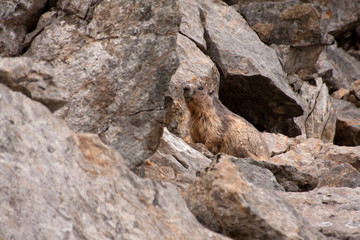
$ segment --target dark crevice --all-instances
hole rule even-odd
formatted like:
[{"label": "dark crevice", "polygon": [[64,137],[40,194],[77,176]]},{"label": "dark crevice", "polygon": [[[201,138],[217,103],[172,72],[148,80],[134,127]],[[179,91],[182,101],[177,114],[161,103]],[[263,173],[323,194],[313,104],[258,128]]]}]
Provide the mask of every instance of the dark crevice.
[{"label": "dark crevice", "polygon": [[178,33],[185,37],[194,43],[206,56],[207,54],[207,53],[205,49],[198,43],[193,39],[192,38],[188,36],[184,33],[180,31],[178,31]]},{"label": "dark crevice", "polygon": [[[51,10],[50,9],[56,5],[56,1],[58,0],[48,0],[45,4],[43,8],[37,13],[33,20],[31,25],[28,25],[27,30],[27,35],[33,32],[37,29],[39,21],[42,15],[47,12]],[[23,44],[22,49],[19,55],[22,55],[26,53],[30,46],[32,41],[37,35],[41,33],[41,30],[40,32],[33,36],[31,40],[31,41],[26,43],[26,37],[22,40],[24,41]]]},{"label": "dark crevice", "polygon": [[180,159],[175,155],[172,155],[184,168],[188,169],[189,168],[189,164],[186,162]]},{"label": "dark crevice", "polygon": [[158,107],[160,108],[148,109],[140,110],[130,114],[127,116],[132,116],[136,115],[140,113],[146,112],[159,111],[164,109],[162,107]]},{"label": "dark crevice", "polygon": [[158,187],[155,180],[153,178],[152,181],[154,192],[154,197],[152,203],[153,206],[158,207],[156,206],[161,207],[160,203],[159,202],[159,194]]},{"label": "dark crevice", "polygon": [[343,28],[341,33],[333,33],[334,36],[339,47],[343,48],[345,51],[354,50],[360,50],[360,20],[356,22],[352,23]]}]

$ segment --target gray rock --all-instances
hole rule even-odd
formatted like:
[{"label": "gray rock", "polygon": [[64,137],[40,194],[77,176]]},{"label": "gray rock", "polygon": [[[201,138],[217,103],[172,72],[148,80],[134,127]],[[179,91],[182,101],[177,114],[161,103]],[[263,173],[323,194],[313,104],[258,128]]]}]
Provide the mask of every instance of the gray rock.
[{"label": "gray rock", "polygon": [[178,33],[176,53],[178,53],[180,65],[172,77],[168,89],[165,94],[165,102],[167,111],[166,124],[167,128],[173,133],[180,137],[184,138],[189,137],[187,124],[190,118],[190,114],[187,109],[183,95],[183,86],[190,83],[201,83],[218,93],[220,78],[217,68],[210,58],[203,53],[190,39]]},{"label": "gray rock", "polygon": [[195,42],[198,47],[204,51],[206,50],[207,46],[204,37],[203,17],[197,1],[178,0],[178,3],[181,16],[182,16],[181,21],[179,32]]},{"label": "gray rock", "polygon": [[276,52],[283,67],[283,69],[287,74],[296,73],[304,80],[306,80],[312,75],[314,71],[313,67],[317,61],[319,56],[322,51],[324,47],[319,45],[311,46],[293,47],[289,45],[278,45],[272,44],[271,47],[276,50]]},{"label": "gray rock", "polygon": [[96,2],[101,2],[98,0],[58,0],[56,3],[59,8],[66,12],[69,12],[77,15],[78,16],[83,19],[85,18],[88,12],[91,5],[92,4]]},{"label": "gray rock", "polygon": [[241,174],[243,174],[247,181],[257,186],[258,187],[270,190],[276,190],[285,191],[284,187],[277,182],[277,180],[270,170],[264,167],[258,166],[253,163],[258,161],[250,159],[237,158],[227,155],[220,154],[222,155],[220,155],[216,155],[217,159],[228,159],[236,165],[236,166],[239,170]]},{"label": "gray rock", "polygon": [[310,2],[314,4],[318,4],[321,9],[322,15],[321,17],[322,19],[321,27],[327,32],[335,36],[336,36],[343,32],[347,31],[352,28],[358,26],[358,22],[360,19],[360,12],[355,10],[360,9],[360,2],[357,0],[342,0],[344,1],[330,0],[325,1],[319,0],[306,0],[306,2]]},{"label": "gray rock", "polygon": [[296,139],[298,138],[290,138],[282,134],[277,134],[265,132],[262,133],[262,134],[268,146],[270,153],[271,157],[284,153],[290,150],[290,147],[296,144]]},{"label": "gray rock", "polygon": [[330,160],[339,163],[347,163],[352,165],[355,169],[360,170],[360,147],[358,146],[355,147],[339,146],[331,144],[323,144],[320,150],[321,151],[314,152],[315,159],[316,158],[320,158]]},{"label": "gray rock", "polygon": [[31,43],[37,35],[38,35],[43,31],[45,27],[49,25],[54,21],[57,16],[57,12],[55,11],[48,11],[41,15],[38,22],[37,23],[35,30],[34,30],[26,35],[24,40],[23,43],[23,47],[25,48],[29,47]]},{"label": "gray rock", "polygon": [[305,101],[303,106],[304,112],[303,116],[296,118],[295,122],[301,127],[302,131],[306,136],[308,138],[315,138],[323,140],[321,141],[332,143],[334,139],[336,128],[336,115],[334,110],[332,106],[332,99],[329,94],[327,86],[323,83],[321,78],[315,78],[315,84],[313,85],[307,82],[304,82],[299,92],[300,97]]},{"label": "gray rock", "polygon": [[[305,139],[295,139],[291,142],[287,141],[283,138],[269,137],[265,137],[266,142],[273,141],[276,143],[269,145],[270,152],[273,146],[279,145],[282,146],[288,146],[285,151],[281,152],[270,159],[270,163],[281,166],[287,167],[291,166],[297,170],[302,176],[311,176],[311,178],[298,178],[289,171],[290,175],[299,180],[297,185],[307,186],[305,179],[316,179],[311,183],[319,182],[319,187],[327,186],[344,187],[356,187],[359,183],[360,155],[360,147],[351,147],[337,146],[330,143],[325,143],[320,140],[311,138]],[[286,188],[279,178],[273,173],[277,178],[278,182]],[[313,187],[308,189],[313,189],[317,185],[310,185]],[[296,181],[290,181],[290,183],[296,183]],[[297,186],[292,184],[289,186]]]},{"label": "gray rock", "polygon": [[356,60],[360,62],[360,50],[355,50],[351,49],[347,51],[349,55],[350,55],[356,59]]},{"label": "gray rock", "polygon": [[7,239],[142,239],[227,239],[202,227],[191,213],[175,187],[168,183],[157,182],[153,180],[139,178],[127,168],[118,152],[103,144],[95,134],[87,134],[76,136],[66,125],[64,121],[58,119],[43,106],[19,93],[13,92],[0,84],[0,166],[0,196],[1,200],[0,217],[0,238]]},{"label": "gray rock", "polygon": [[51,67],[44,62],[34,62],[31,58],[23,57],[17,57],[15,58],[0,58],[0,82],[13,90],[22,92],[23,93],[34,100],[38,101],[45,105],[52,111],[54,111],[65,105],[69,99],[69,91],[61,85],[59,85]]},{"label": "gray rock", "polygon": [[332,92],[341,88],[349,89],[353,82],[360,79],[360,63],[356,61],[356,59],[346,53],[343,49],[339,48],[335,45],[331,45],[326,47],[320,55],[318,61],[315,66],[319,74],[323,79],[330,91]]},{"label": "gray rock", "polygon": [[279,184],[283,186],[286,191],[293,192],[300,192],[312,190],[318,186],[318,179],[309,174],[304,171],[298,171],[295,167],[287,165],[278,165],[267,162],[252,162],[252,164],[268,169],[273,173]]},{"label": "gray rock", "polygon": [[235,164],[244,175],[248,181],[266,189],[284,190],[294,192],[308,191],[313,189],[318,186],[318,179],[310,174],[309,174],[304,171],[298,171],[295,167],[288,165],[278,165],[270,162],[264,161],[259,161],[251,159],[239,159],[232,157],[228,158]]},{"label": "gray rock", "polygon": [[47,0],[25,0],[11,1],[1,0],[0,3],[0,57],[4,57],[15,56],[21,54],[23,47],[23,41],[27,33],[36,23],[41,13],[41,11],[45,6]]},{"label": "gray rock", "polygon": [[353,82],[353,83],[349,90],[348,94],[346,95],[345,96],[345,100],[346,100],[353,103],[356,107],[360,107],[360,79]]},{"label": "gray rock", "polygon": [[129,2],[130,1],[103,1],[96,5],[90,22],[83,20],[72,14],[64,15],[60,10],[56,19],[41,32],[33,41],[26,55],[38,59],[50,61],[59,80],[71,90],[71,98],[68,104],[55,114],[66,120],[70,128],[78,132],[89,132],[98,134],[102,140],[121,152],[127,163],[132,169],[141,164],[156,151],[162,134],[165,114],[164,105],[164,93],[168,86],[172,75],[178,66],[178,61],[176,51],[176,36],[180,19],[177,6],[175,0],[163,2],[158,0]]},{"label": "gray rock", "polygon": [[349,163],[354,167],[359,170],[360,166],[360,147],[354,147],[340,146],[334,145],[330,143],[325,143],[318,139],[308,138],[309,139],[302,140],[291,146],[288,151],[272,157],[270,161],[277,164],[282,165],[289,165],[293,166],[299,170],[306,165],[310,164],[318,159],[324,159],[332,161],[336,163]]},{"label": "gray rock", "polygon": [[187,202],[189,207],[202,224],[213,230],[222,233],[235,239],[325,239],[325,237],[314,229],[300,216],[296,212],[284,199],[278,196],[275,192],[260,188],[248,182],[242,173],[240,173],[235,165],[227,159],[219,159],[218,162],[214,162],[206,171],[201,172],[200,176],[190,188]]},{"label": "gray rock", "polygon": [[318,187],[328,186],[331,187],[346,187],[355,188],[360,187],[360,173],[351,165],[347,163],[342,163],[344,164],[337,164],[329,168],[325,168],[324,167],[323,172],[319,178],[319,182]]},{"label": "gray rock", "polygon": [[210,56],[220,69],[224,77],[223,88],[220,89],[220,100],[232,111],[240,115],[249,121],[257,127],[271,131],[275,131],[294,136],[301,133],[297,125],[292,121],[292,117],[301,115],[303,111],[297,99],[287,83],[285,75],[277,58],[275,51],[264,44],[252,30],[241,16],[235,9],[217,1],[209,1],[201,1],[201,5],[205,18],[205,39],[208,45],[208,52]]},{"label": "gray rock", "polygon": [[336,131],[334,141],[335,144],[345,146],[356,146],[360,145],[360,127],[358,123],[358,118],[360,115],[360,108],[358,108],[352,103],[342,100],[333,99],[333,105],[336,111],[337,116],[336,125]]},{"label": "gray rock", "polygon": [[165,128],[159,147],[156,153],[147,160],[145,164],[145,177],[150,178],[171,182],[175,185],[182,196],[184,196],[190,184],[195,182],[196,172],[208,166],[211,162],[211,160],[189,146],[181,139],[173,135]]},{"label": "gray rock", "polygon": [[257,2],[239,3],[239,11],[244,17],[252,28],[259,36],[261,40],[269,44],[282,44],[296,46],[306,46],[317,45],[328,42],[323,36],[320,28],[321,22],[321,13],[316,5],[293,0],[277,2],[270,1],[262,2],[264,1]]},{"label": "gray rock", "polygon": [[309,192],[297,193],[279,192],[279,194],[288,200],[293,207],[311,223],[311,225],[315,227],[330,239],[344,239],[355,240],[360,238],[360,213],[359,209],[360,203],[360,188],[350,189],[352,188],[335,188],[325,187],[327,188],[322,188]]}]

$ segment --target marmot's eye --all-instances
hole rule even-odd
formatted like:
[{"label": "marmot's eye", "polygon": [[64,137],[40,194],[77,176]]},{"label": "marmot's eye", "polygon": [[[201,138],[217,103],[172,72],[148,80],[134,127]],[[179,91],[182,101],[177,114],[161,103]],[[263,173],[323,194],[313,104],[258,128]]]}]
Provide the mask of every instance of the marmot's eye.
[{"label": "marmot's eye", "polygon": [[203,90],[203,87],[199,87],[198,90]]}]

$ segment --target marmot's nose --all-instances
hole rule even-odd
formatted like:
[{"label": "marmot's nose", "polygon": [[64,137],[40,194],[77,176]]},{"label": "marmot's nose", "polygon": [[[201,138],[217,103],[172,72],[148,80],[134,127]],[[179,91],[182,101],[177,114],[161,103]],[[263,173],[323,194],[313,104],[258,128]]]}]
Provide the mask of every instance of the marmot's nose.
[{"label": "marmot's nose", "polygon": [[189,92],[190,91],[190,87],[191,86],[188,85],[184,86],[183,91],[185,92]]}]

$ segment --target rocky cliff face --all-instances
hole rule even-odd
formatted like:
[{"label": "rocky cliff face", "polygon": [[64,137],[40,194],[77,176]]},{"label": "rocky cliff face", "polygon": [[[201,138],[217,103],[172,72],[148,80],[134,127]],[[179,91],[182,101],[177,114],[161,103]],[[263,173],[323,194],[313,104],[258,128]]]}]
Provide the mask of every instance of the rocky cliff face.
[{"label": "rocky cliff face", "polygon": [[[275,1],[221,0],[120,1],[110,0],[26,0],[12,1],[0,0],[0,239],[310,239],[360,239],[360,213],[358,208],[360,199],[360,1],[279,0]],[[230,110],[244,117],[262,133],[271,153],[271,159],[265,162],[211,153],[203,144],[193,142],[186,127],[190,116],[183,97],[183,86],[190,83],[200,83],[209,87]]]}]

